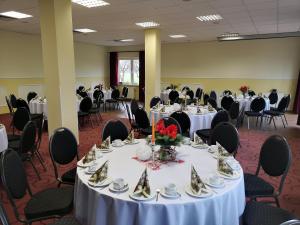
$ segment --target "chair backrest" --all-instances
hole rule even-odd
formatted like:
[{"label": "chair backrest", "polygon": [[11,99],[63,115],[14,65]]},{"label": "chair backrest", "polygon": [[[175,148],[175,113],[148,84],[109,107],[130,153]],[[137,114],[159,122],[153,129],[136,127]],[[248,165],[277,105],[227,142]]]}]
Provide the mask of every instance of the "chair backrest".
[{"label": "chair backrest", "polygon": [[227,95],[223,96],[222,100],[221,101],[221,107],[226,110],[229,111],[233,102],[234,102],[233,98],[230,96],[225,96]]},{"label": "chair backrest", "polygon": [[194,94],[193,90],[188,90],[186,93],[190,98],[192,101],[194,98]]},{"label": "chair backrest", "polygon": [[256,95],[256,93],[252,90],[248,90],[248,95],[252,97]]},{"label": "chair backrest", "polygon": [[291,96],[289,93],[287,96],[288,103],[286,109],[287,110],[289,106],[290,102]]},{"label": "chair backrest", "polygon": [[143,108],[140,107],[136,110],[135,115],[135,121],[139,128],[148,128],[150,126],[150,122],[146,112]]},{"label": "chair backrest", "polygon": [[185,86],[182,88],[182,92],[185,91],[187,91],[191,89],[187,86]]},{"label": "chair backrest", "polygon": [[272,135],[264,142],[261,148],[259,162],[259,164],[268,175],[277,177],[283,175],[287,173],[291,163],[291,151],[289,146],[285,138],[279,135]]},{"label": "chair backrest", "polygon": [[232,92],[229,90],[227,89],[223,91],[223,95],[232,95]]},{"label": "chair backrest", "polygon": [[103,129],[102,134],[102,141],[103,141],[108,137],[110,136],[111,140],[112,141],[113,141],[117,139],[125,140],[128,136],[128,131],[126,126],[119,120],[111,120],[107,122]]},{"label": "chair backrest", "polygon": [[216,100],[210,97],[209,97],[207,101],[214,109],[217,109],[217,104]]},{"label": "chair backrest", "polygon": [[171,102],[175,102],[175,100],[179,97],[179,93],[175,90],[171,90],[173,91],[170,91],[169,95],[169,99]]},{"label": "chair backrest", "polygon": [[128,87],[124,86],[122,90],[122,95],[125,99],[128,95]]},{"label": "chair backrest", "polygon": [[28,103],[34,98],[38,95],[37,94],[36,92],[29,92],[27,95],[27,101]]},{"label": "chair backrest", "polygon": [[220,143],[229,153],[236,153],[239,145],[239,135],[237,130],[231,123],[227,122],[222,122],[215,126],[214,128],[211,135],[211,139],[210,143],[212,144],[216,144],[216,142]]},{"label": "chair backrest", "polygon": [[237,119],[239,115],[239,109],[240,105],[239,101],[234,101],[231,105],[231,106],[229,110],[229,115],[231,119]]},{"label": "chair backrest", "polygon": [[189,131],[190,130],[191,122],[189,117],[185,112],[181,111],[175,111],[177,112],[173,112],[170,116],[171,117],[175,119],[176,119],[176,120],[179,124],[181,128],[182,133],[185,133]]},{"label": "chair backrest", "polygon": [[88,113],[91,109],[93,104],[91,99],[90,97],[86,97],[82,99],[80,103],[80,106],[79,107],[81,112],[85,112]]},{"label": "chair backrest", "polygon": [[0,220],[2,224],[3,225],[10,225],[7,214],[4,207],[2,202],[0,200]]},{"label": "chair backrest", "polygon": [[16,102],[17,108],[24,107],[30,112],[29,106],[28,106],[27,102],[23,99],[20,98],[16,100]]},{"label": "chair backrest", "polygon": [[13,119],[13,125],[17,130],[22,131],[23,131],[24,127],[27,123],[27,122],[31,120],[29,112],[26,108],[22,107],[19,108],[18,107],[14,114]]},{"label": "chair backrest", "polygon": [[132,119],[130,110],[128,105],[126,103],[125,105],[127,114],[130,124],[132,123]]},{"label": "chair backrest", "polygon": [[34,151],[34,149],[36,141],[36,126],[34,122],[32,121],[28,121],[26,125],[24,127],[20,140],[20,147],[19,149],[20,153],[24,153]]},{"label": "chair backrest", "polygon": [[138,102],[134,99],[131,100],[130,108],[132,115],[135,115],[136,110],[139,108]]},{"label": "chair backrest", "polygon": [[17,99],[15,95],[13,94],[11,94],[10,97],[10,101],[13,108],[17,108]]},{"label": "chair backrest", "polygon": [[215,100],[217,100],[217,95],[215,91],[213,90],[210,92],[210,96],[209,97]]},{"label": "chair backrest", "polygon": [[80,92],[84,91],[85,89],[85,87],[83,86],[79,86],[78,89]]},{"label": "chair backrest", "polygon": [[98,99],[99,98],[101,93],[99,92],[102,92],[98,89],[95,89],[93,93],[93,97],[94,99]]},{"label": "chair backrest", "polygon": [[5,97],[6,103],[9,109],[10,115],[13,115],[14,111],[13,112],[13,108],[9,99],[6,95]]},{"label": "chair backrest", "polygon": [[210,98],[208,94],[204,94],[203,98],[204,102],[204,105],[207,105],[208,99]]},{"label": "chair backrest", "polygon": [[88,97],[88,96],[87,92],[83,91],[79,91],[78,95],[79,94],[82,98]]},{"label": "chair backrest", "polygon": [[280,224],[281,225],[300,225],[300,220],[296,219],[291,219],[293,220],[289,220]]},{"label": "chair backrest", "polygon": [[286,108],[287,110],[288,104],[288,98],[289,97],[285,96],[283,97],[282,97],[278,104],[277,111],[281,112],[285,112]]},{"label": "chair backrest", "polygon": [[56,171],[56,163],[61,165],[65,165],[71,162],[77,157],[78,160],[78,146],[77,141],[73,133],[67,128],[62,127],[57,129],[53,132],[53,134],[50,139],[49,146],[49,150],[53,165]]},{"label": "chair backrest", "polygon": [[222,122],[227,122],[229,121],[229,117],[227,112],[223,110],[221,110],[217,112],[213,118],[211,124],[211,129],[214,129],[215,126]]},{"label": "chair backrest", "polygon": [[114,89],[112,92],[111,97],[112,99],[116,99],[120,97],[120,91],[118,89]]},{"label": "chair backrest", "polygon": [[21,199],[26,196],[27,190],[30,195],[32,194],[29,186],[27,181],[25,169],[24,169],[22,161],[18,154],[18,153],[11,149],[7,149],[3,154],[1,160],[1,173],[2,183],[7,194],[10,202],[14,210],[13,210],[18,220],[19,221],[24,222],[20,217],[18,210],[18,209],[15,203],[15,199]]},{"label": "chair backrest", "polygon": [[151,108],[158,104],[159,103],[161,103],[161,101],[160,97],[156,96],[154,97],[150,100],[150,108]]},{"label": "chair backrest", "polygon": [[250,110],[254,112],[259,112],[265,109],[266,103],[264,99],[265,98],[259,97],[255,97],[257,98],[253,99],[250,105]]},{"label": "chair backrest", "polygon": [[176,119],[171,117],[164,117],[160,119],[157,123],[159,123],[159,121],[163,120],[165,125],[165,127],[167,127],[171,125],[175,125],[177,128],[177,130],[178,134],[182,134],[182,131],[180,125]]},{"label": "chair backrest", "polygon": [[240,128],[243,123],[245,113],[245,109],[246,105],[243,105],[238,115],[238,117],[236,123],[236,127],[239,128]]},{"label": "chair backrest", "polygon": [[195,96],[197,97],[195,98],[201,99],[203,91],[201,88],[197,88]]},{"label": "chair backrest", "polygon": [[268,97],[270,101],[270,103],[271,105],[276,104],[278,100],[278,96],[277,91],[272,91],[269,95]]}]

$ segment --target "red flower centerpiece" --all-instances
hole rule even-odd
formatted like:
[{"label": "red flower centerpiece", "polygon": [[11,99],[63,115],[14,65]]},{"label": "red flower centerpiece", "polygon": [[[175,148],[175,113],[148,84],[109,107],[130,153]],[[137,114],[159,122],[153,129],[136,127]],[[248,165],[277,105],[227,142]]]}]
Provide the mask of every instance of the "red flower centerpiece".
[{"label": "red flower centerpiece", "polygon": [[249,86],[244,85],[242,86],[241,86],[239,90],[241,91],[244,97],[245,97],[245,96],[249,89]]},{"label": "red flower centerpiece", "polygon": [[162,118],[161,120],[159,120],[156,126],[155,135],[155,142],[156,144],[161,146],[159,151],[158,152],[158,158],[163,161],[174,161],[176,158],[176,153],[175,146],[179,145],[181,142],[182,138],[181,134],[178,133],[178,129],[176,125],[173,124],[165,127],[165,123],[163,119]]}]

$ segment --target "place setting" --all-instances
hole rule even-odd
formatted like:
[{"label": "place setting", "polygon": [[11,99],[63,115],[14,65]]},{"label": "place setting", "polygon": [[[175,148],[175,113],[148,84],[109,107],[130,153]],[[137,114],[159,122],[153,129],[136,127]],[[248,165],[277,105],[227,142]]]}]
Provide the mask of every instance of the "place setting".
[{"label": "place setting", "polygon": [[127,138],[124,140],[124,144],[128,145],[132,145],[140,143],[139,142],[136,138],[135,140],[134,130],[132,130],[129,134]]},{"label": "place setting", "polygon": [[181,197],[181,193],[178,190],[176,184],[172,183],[170,183],[168,184],[161,189],[163,191],[160,191],[160,195],[165,198],[170,199],[177,199]]},{"label": "place setting", "polygon": [[114,145],[111,144],[111,137],[109,136],[99,145],[97,145],[95,146],[97,150],[103,153],[108,153],[113,151],[114,150],[110,147]]},{"label": "place setting", "polygon": [[195,140],[191,141],[191,146],[194,148],[203,149],[207,149],[208,147],[208,145],[207,144],[203,142],[202,138],[197,135],[195,131],[194,135],[194,139]]},{"label": "place setting", "polygon": [[103,157],[102,153],[98,150],[97,149],[95,145],[90,149],[90,150],[82,159],[77,162],[77,166],[83,168],[89,168],[96,165],[96,160],[101,158]]},{"label": "place setting", "polygon": [[105,163],[92,174],[88,180],[88,185],[92,187],[98,188],[103,188],[109,185],[112,181],[113,180],[109,177],[108,176],[108,161],[105,162]]}]

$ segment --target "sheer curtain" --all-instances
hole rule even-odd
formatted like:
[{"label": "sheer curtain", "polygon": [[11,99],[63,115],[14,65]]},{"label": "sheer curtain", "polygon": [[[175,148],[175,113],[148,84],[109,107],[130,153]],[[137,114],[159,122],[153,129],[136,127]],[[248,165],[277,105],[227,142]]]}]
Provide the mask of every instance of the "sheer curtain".
[{"label": "sheer curtain", "polygon": [[141,102],[145,102],[145,53],[144,51],[140,51],[139,54],[139,101]]},{"label": "sheer curtain", "polygon": [[110,52],[110,86],[113,87],[118,85],[118,52]]}]

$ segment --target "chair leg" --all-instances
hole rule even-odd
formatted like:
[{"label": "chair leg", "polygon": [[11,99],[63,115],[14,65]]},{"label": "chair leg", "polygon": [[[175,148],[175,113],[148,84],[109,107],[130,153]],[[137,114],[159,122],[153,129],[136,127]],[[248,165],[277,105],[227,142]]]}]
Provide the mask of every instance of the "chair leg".
[{"label": "chair leg", "polygon": [[256,126],[257,128],[258,121],[258,117],[256,117]]},{"label": "chair leg", "polygon": [[41,178],[38,172],[38,171],[32,161],[31,157],[29,157],[28,160],[32,166],[34,170],[37,175],[39,180],[41,180]]},{"label": "chair leg", "polygon": [[280,207],[280,205],[278,197],[276,196],[275,198],[274,196],[276,204],[279,209]]},{"label": "chair leg", "polygon": [[285,124],[285,122],[282,116],[280,116],[283,124],[284,128],[286,127]]},{"label": "chair leg", "polygon": [[36,152],[35,150],[35,154],[37,157],[45,172],[46,170],[47,172],[47,170],[40,155],[37,150]]},{"label": "chair leg", "polygon": [[275,129],[277,129],[274,117],[272,117],[273,122]]},{"label": "chair leg", "polygon": [[247,117],[248,127],[248,131],[250,129],[249,124],[249,117]]},{"label": "chair leg", "polygon": [[288,125],[288,124],[285,114],[283,114],[287,127]]},{"label": "chair leg", "polygon": [[90,113],[88,116],[90,122],[92,126],[92,128],[94,128],[93,124]]}]

